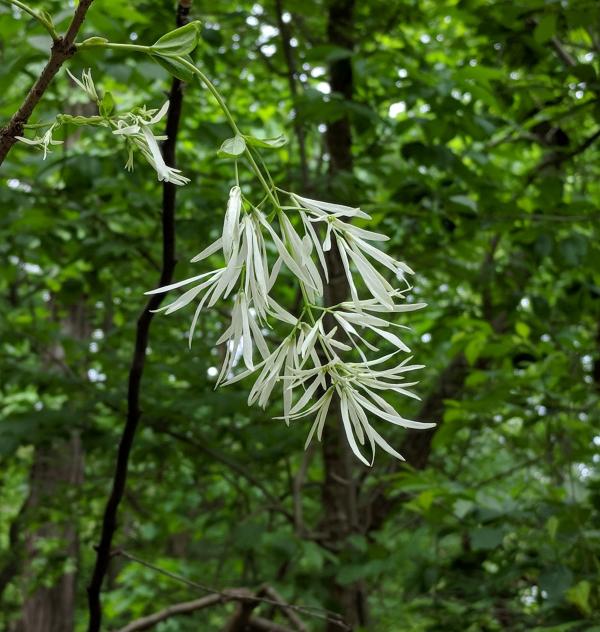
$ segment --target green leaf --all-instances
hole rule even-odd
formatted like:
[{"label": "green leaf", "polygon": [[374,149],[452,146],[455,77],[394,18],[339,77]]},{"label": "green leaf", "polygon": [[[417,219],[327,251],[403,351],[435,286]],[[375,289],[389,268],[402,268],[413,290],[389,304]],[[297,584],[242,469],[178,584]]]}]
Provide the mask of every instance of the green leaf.
[{"label": "green leaf", "polygon": [[169,32],[160,38],[150,47],[152,51],[168,57],[186,55],[192,52],[196,48],[200,35],[201,22],[196,20],[184,26]]},{"label": "green leaf", "polygon": [[517,334],[521,337],[524,338],[528,338],[530,334],[530,327],[525,323],[521,322],[517,322],[515,325],[515,329]]},{"label": "green leaf", "polygon": [[590,582],[583,580],[566,591],[566,596],[567,600],[578,608],[584,615],[589,616],[591,613],[591,609],[589,601],[591,587]]},{"label": "green leaf", "polygon": [[502,529],[490,527],[481,527],[471,532],[471,543],[474,550],[490,550],[495,548],[501,544],[504,535]]},{"label": "green leaf", "polygon": [[571,586],[573,579],[573,574],[569,569],[563,566],[558,566],[543,572],[540,576],[538,582],[541,589],[546,591],[551,601],[560,600],[567,589]]},{"label": "green leaf", "polygon": [[100,114],[105,117],[109,117],[113,111],[115,106],[115,103],[111,93],[107,91],[102,98],[99,105]]},{"label": "green leaf", "polygon": [[469,513],[472,511],[475,505],[472,501],[464,499],[459,499],[455,501],[453,508],[454,514],[461,520]]},{"label": "green leaf", "polygon": [[[175,57],[171,57],[154,54],[151,58],[164,68],[172,75],[184,82],[191,82],[194,77],[194,73],[188,67]],[[182,57],[191,63],[193,63],[191,58],[186,55]]]},{"label": "green leaf", "polygon": [[556,31],[557,23],[557,18],[555,14],[548,14],[543,17],[535,28],[534,33],[534,38],[537,43],[542,44],[550,40]]},{"label": "green leaf", "polygon": [[466,346],[464,352],[469,365],[473,366],[481,354],[484,349],[486,345],[486,336],[479,333],[476,333],[471,339]]},{"label": "green leaf", "polygon": [[282,134],[278,136],[273,138],[260,139],[249,135],[245,135],[244,138],[247,144],[254,146],[268,148],[278,148],[284,146],[287,142],[287,138]]},{"label": "green leaf", "polygon": [[551,516],[548,520],[546,524],[546,530],[547,530],[551,540],[554,541],[556,537],[556,535],[559,525],[559,519],[555,516]]},{"label": "green leaf", "polygon": [[450,201],[458,205],[469,209],[474,212],[477,212],[477,202],[471,198],[465,195],[455,195],[450,197]]},{"label": "green leaf", "polygon": [[235,158],[243,154],[246,148],[246,143],[243,136],[237,135],[224,141],[216,154],[220,157],[231,157]]}]

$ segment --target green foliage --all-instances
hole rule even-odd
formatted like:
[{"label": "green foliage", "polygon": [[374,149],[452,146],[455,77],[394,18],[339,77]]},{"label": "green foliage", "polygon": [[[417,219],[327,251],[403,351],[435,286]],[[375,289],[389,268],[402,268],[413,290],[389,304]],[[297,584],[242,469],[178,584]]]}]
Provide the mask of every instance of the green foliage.
[{"label": "green foliage", "polygon": [[[290,601],[328,608],[331,584],[368,586],[372,630],[594,632],[600,615],[599,344],[600,300],[599,161],[600,96],[597,6],[593,0],[492,2],[482,0],[356,3],[354,51],[331,45],[327,39],[326,2],[287,0],[299,92],[293,100],[273,3],[194,3],[193,14],[203,21],[163,35],[173,22],[172,4],[106,0],[91,9],[78,40],[101,36],[116,42],[155,43],[155,57],[83,47],[68,63],[75,77],[91,66],[107,116],[115,104],[161,106],[172,73],[187,81],[176,161],[192,182],[177,192],[177,280],[196,273],[188,260],[219,235],[235,159],[249,146],[274,148],[263,153],[271,172],[290,189],[303,192],[296,124],[302,125],[308,157],[308,195],[362,206],[391,238],[387,249],[418,271],[413,298],[429,306],[411,316],[406,341],[426,366],[419,389],[426,405],[435,398],[438,427],[426,469],[391,472],[384,457],[368,475],[360,471],[359,529],[340,551],[321,547],[323,460],[318,450],[310,457],[302,495],[303,529],[294,525],[293,479],[301,466],[309,420],[286,427],[270,413],[248,408],[244,383],[213,391],[214,372],[224,353],[216,344],[228,317],[216,311],[201,315],[191,353],[185,345],[188,313],[154,318],[142,390],[142,420],[134,451],[116,545],[179,576],[218,587],[272,584]],[[45,524],[73,523],[79,536],[76,629],[86,629],[85,593],[126,408],[127,379],[144,291],[159,283],[161,188],[149,166],[140,163],[130,175],[122,169],[127,158],[109,131],[76,127],[76,117],[98,114],[61,70],[30,122],[44,123],[65,111],[64,142],[44,161],[26,145],[16,145],[0,170],[0,340],[0,571],[11,558],[10,530],[30,492],[29,478],[36,451],[58,449],[77,435],[86,458],[83,482],[59,489],[47,503],[25,513],[20,539]],[[8,120],[46,61],[50,41],[38,23],[1,5],[0,19],[0,121]],[[106,629],[117,629],[135,618],[198,595],[189,586],[119,558],[105,593]],[[42,539],[30,571],[20,568],[1,595],[0,629],[16,619],[28,590],[53,582],[75,563],[54,533]],[[352,123],[354,172],[330,175],[324,129],[347,115]],[[170,55],[184,53],[215,80],[247,136],[232,137],[215,102]],[[170,632],[222,629],[231,607],[218,607],[162,624]],[[327,64],[351,58],[355,87],[353,102],[327,92]],[[48,11],[57,30],[64,30],[73,11],[57,0],[33,4]],[[368,501],[385,489],[385,517],[379,522]],[[296,300],[291,286],[281,288],[278,301],[291,310]],[[385,438],[398,449],[408,434],[399,429]],[[406,417],[417,415],[423,403],[406,404]],[[320,630],[320,621],[306,618],[311,630]]]}]

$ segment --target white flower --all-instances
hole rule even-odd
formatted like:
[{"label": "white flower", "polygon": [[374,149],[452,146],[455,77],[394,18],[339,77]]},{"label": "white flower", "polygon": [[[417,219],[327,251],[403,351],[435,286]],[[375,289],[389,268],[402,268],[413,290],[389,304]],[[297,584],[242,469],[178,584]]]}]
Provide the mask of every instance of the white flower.
[{"label": "white flower", "polygon": [[323,294],[322,282],[315,266],[310,257],[310,246],[308,240],[302,240],[292,226],[285,214],[280,214],[280,221],[287,246],[281,239],[262,213],[259,216],[260,221],[271,237],[281,259],[292,273],[302,282],[311,300]]},{"label": "white flower", "polygon": [[[297,370],[292,386],[296,387],[302,385],[305,389],[305,393],[290,411],[289,418],[296,419],[316,413],[317,415],[307,439],[307,445],[316,431],[319,440],[328,409],[334,392],[339,396],[342,420],[348,442],[354,454],[365,464],[369,466],[373,464],[376,444],[395,458],[404,459],[401,455],[383,439],[373,426],[368,416],[374,416],[393,424],[409,428],[424,429],[432,428],[436,424],[409,420],[404,418],[383,398],[375,391],[392,391],[409,397],[418,398],[409,388],[417,383],[405,383],[403,374],[423,367],[419,365],[408,365],[409,358],[391,369],[376,370],[372,367],[385,362],[396,354],[390,354],[376,360],[357,363],[342,362],[338,357],[324,366],[319,366],[309,370]],[[318,388],[323,386],[325,370],[327,374],[329,386],[315,403],[304,409]],[[358,444],[364,445],[368,439],[371,451],[371,459],[370,463],[363,455]],[[308,386],[304,384],[313,379]]]},{"label": "white flower", "polygon": [[[397,458],[403,458],[381,435],[376,427],[381,421],[409,428],[428,429],[436,424],[405,420],[383,396],[388,393],[419,399],[410,388],[417,383],[405,381],[405,374],[423,367],[409,364],[410,358],[386,370],[380,367],[401,352],[410,352],[409,347],[392,328],[407,328],[388,319],[385,314],[413,311],[426,305],[419,303],[401,303],[410,288],[404,277],[411,269],[370,244],[388,237],[344,222],[341,218],[369,218],[360,209],[308,199],[291,194],[295,206],[275,209],[279,231],[260,209],[247,202],[238,185],[230,189],[221,237],[191,260],[197,262],[220,252],[225,263],[222,267],[147,293],[163,292],[193,284],[191,288],[170,304],[162,308],[168,314],[185,306],[195,299],[200,299],[190,329],[190,343],[201,310],[234,293],[230,323],[215,344],[225,344],[225,356],[216,385],[227,386],[254,374],[256,378],[248,396],[248,404],[266,408],[277,385],[281,385],[284,423],[308,416],[315,417],[305,445],[315,436],[320,440],[334,398],[339,404],[341,419],[350,448],[361,462],[372,466],[377,446]],[[327,280],[328,276],[325,254],[332,246],[334,237],[350,288],[351,299],[334,306],[320,306],[324,289],[321,274],[313,258],[315,252]],[[274,300],[270,293],[284,264],[299,281],[304,305],[298,318],[289,313]],[[291,326],[291,331],[272,352],[269,348],[263,327],[270,327],[272,318]],[[365,338],[365,330],[392,346],[396,351],[373,360],[366,359],[365,350],[378,351],[377,346]],[[148,119],[124,121],[118,132],[133,135],[141,134]],[[393,271],[407,286],[398,290],[376,269],[371,260]],[[357,270],[372,298],[361,299],[350,266]],[[305,231],[300,235],[285,210],[292,210],[299,216]],[[268,258],[268,240],[273,245],[277,258],[271,267]],[[355,349],[362,361],[350,362],[345,354]],[[246,368],[234,376],[234,369],[242,360]],[[322,242],[317,230],[321,223],[325,234]],[[363,454],[365,446],[371,451],[370,460]],[[336,323],[327,332],[325,324]],[[348,340],[339,339],[342,332]]]},{"label": "white flower", "polygon": [[223,243],[223,251],[226,261],[230,260],[234,252],[239,246],[240,229],[239,222],[242,205],[241,190],[239,186],[235,186],[231,188],[224,220],[222,237]]},{"label": "white flower", "polygon": [[263,358],[268,357],[269,351],[261,331],[249,307],[245,293],[243,291],[237,294],[231,314],[231,324],[219,339],[216,344],[227,342],[226,353],[217,383],[218,385],[225,377],[230,375],[238,360],[240,353],[248,370],[253,371],[255,367],[253,360],[253,352],[255,344]]},{"label": "white flower", "polygon": [[[167,100],[159,110],[149,110],[141,107],[136,114],[130,113],[119,119],[112,122],[115,127],[113,134],[126,137],[132,144],[140,150],[149,164],[155,169],[159,181],[166,181],[180,186],[187,184],[190,180],[182,175],[180,170],[170,167],[165,163],[157,141],[167,138],[162,136],[155,136],[150,126],[155,124],[162,120],[168,109],[169,103]],[[131,170],[133,165],[132,149],[129,145],[128,152],[128,160],[126,164],[126,169]]]},{"label": "white flower", "polygon": [[88,96],[92,100],[96,103],[98,103],[99,99],[91,74],[91,69],[82,72],[82,77],[79,81],[67,68],[66,72],[70,77]]},{"label": "white flower", "polygon": [[51,153],[50,146],[63,144],[63,141],[53,140],[52,135],[56,124],[54,124],[40,137],[36,136],[34,139],[30,139],[20,136],[15,136],[16,139],[26,144],[39,147],[43,152],[43,160],[45,160],[48,153]]},{"label": "white flower", "polygon": [[[242,345],[246,365],[250,369],[252,339],[256,342],[262,354],[267,350],[262,335],[253,315],[246,322],[247,314],[253,309],[259,322],[266,323],[269,316],[290,324],[296,324],[296,319],[273,300],[269,293],[280,268],[281,260],[277,261],[269,274],[266,246],[261,228],[267,222],[261,212],[256,209],[242,213],[241,190],[236,186],[231,189],[224,221],[222,236],[193,258],[190,262],[195,263],[221,251],[226,262],[223,267],[150,291],[145,294],[162,293],[201,281],[174,301],[158,310],[169,314],[186,306],[195,299],[200,299],[190,327],[189,338],[190,345],[199,316],[204,307],[210,308],[219,300],[227,298],[237,288],[237,297],[232,313],[232,323],[217,344],[228,341],[234,345],[226,364],[236,356],[237,350]],[[233,365],[230,365],[223,375],[227,376]]]},{"label": "white flower", "polygon": [[[405,280],[405,273],[414,273],[407,265],[394,259],[367,242],[372,241],[385,241],[390,238],[382,234],[363,229],[343,221],[340,217],[357,217],[369,219],[371,217],[359,209],[314,200],[291,194],[292,199],[296,204],[306,230],[315,246],[324,271],[327,275],[324,253],[331,249],[333,234],[336,239],[340,255],[349,286],[352,298],[357,307],[359,303],[358,293],[350,267],[351,262],[355,265],[369,292],[385,307],[393,310],[394,305],[393,298],[394,288],[368,260],[365,254],[394,272],[398,279]],[[321,245],[310,223],[324,223],[326,230],[325,237]]]},{"label": "white flower", "polygon": [[369,215],[365,213],[359,208],[354,208],[342,205],[314,200],[300,196],[296,194],[292,193],[292,198],[302,207],[310,211],[318,216],[327,216],[338,217],[342,216],[351,217],[358,217],[366,219],[372,219]]}]

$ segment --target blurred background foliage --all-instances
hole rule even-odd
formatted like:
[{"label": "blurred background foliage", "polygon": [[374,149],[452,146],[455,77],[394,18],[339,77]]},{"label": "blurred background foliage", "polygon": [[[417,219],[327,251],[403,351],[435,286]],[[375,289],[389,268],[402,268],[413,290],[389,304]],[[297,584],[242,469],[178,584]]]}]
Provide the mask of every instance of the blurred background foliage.
[{"label": "blurred background foliage", "polygon": [[[214,372],[223,351],[214,345],[227,319],[227,305],[202,316],[191,353],[185,342],[190,312],[154,319],[142,391],[142,414],[115,546],[179,576],[215,587],[272,585],[289,601],[340,610],[339,591],[352,585],[368,596],[364,629],[383,631],[600,631],[600,440],[598,396],[600,389],[600,162],[600,15],[596,0],[368,0],[354,6],[353,50],[331,43],[327,1],[281,0],[263,3],[195,0],[191,15],[203,22],[202,40],[194,59],[224,93],[242,129],[264,137],[286,132],[290,144],[266,155],[271,171],[286,189],[360,206],[372,214],[375,229],[390,235],[389,251],[417,271],[413,298],[429,305],[403,321],[413,328],[407,339],[423,369],[419,388],[424,402],[403,401],[406,417],[433,412],[440,427],[421,450],[410,432],[391,429],[385,437],[409,456],[407,467],[394,467],[382,453],[371,471],[354,466],[358,518],[335,548],[322,541],[324,467],[320,447],[303,453],[309,420],[287,427],[272,418],[280,404],[265,412],[246,406],[247,383],[214,392]],[[133,174],[123,171],[126,156],[110,133],[66,128],[65,141],[46,160],[26,145],[15,146],[0,173],[0,377],[0,629],[44,632],[26,621],[27,609],[61,608],[59,630],[86,629],[86,591],[126,409],[127,377],[144,291],[157,285],[161,253],[161,188],[150,168],[139,161]],[[192,275],[189,259],[217,236],[233,174],[231,162],[216,157],[216,150],[229,133],[214,100],[197,86],[186,87],[177,163],[192,183],[177,192],[177,280]],[[168,605],[198,597],[193,588],[132,561],[115,558],[104,592],[105,628],[110,631]],[[0,120],[7,121],[47,59],[50,41],[39,25],[17,11],[0,5]],[[165,71],[141,56],[89,50],[67,63],[74,75],[89,67],[99,86],[112,92],[119,107],[162,105],[171,82]],[[152,43],[175,23],[172,2],[96,0],[79,37],[100,35],[118,42]],[[62,70],[31,119],[46,122],[59,112],[92,113]],[[352,125],[353,172],[330,172],[325,130],[344,116]],[[222,629],[234,606],[223,605],[160,623],[159,632]],[[351,101],[330,90],[328,65],[349,58],[355,90]],[[74,9],[61,1],[40,2],[63,30]],[[296,297],[291,286],[280,290],[281,302],[291,308]],[[300,160],[298,130],[306,141],[306,162]],[[322,621],[306,618],[307,629],[323,630]],[[249,191],[255,183],[243,172],[241,185]]]}]

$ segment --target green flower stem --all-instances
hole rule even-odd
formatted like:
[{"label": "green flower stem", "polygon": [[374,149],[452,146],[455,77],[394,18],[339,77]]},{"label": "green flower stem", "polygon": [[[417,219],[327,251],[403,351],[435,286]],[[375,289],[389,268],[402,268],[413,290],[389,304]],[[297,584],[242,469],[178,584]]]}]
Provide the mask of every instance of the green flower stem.
[{"label": "green flower stem", "polygon": [[19,0],[0,0],[4,5],[12,5],[18,8],[22,11],[28,14],[39,22],[48,32],[54,42],[55,42],[61,38],[54,28],[52,22],[43,15]]},{"label": "green flower stem", "polygon": [[[234,134],[243,136],[238,127],[223,97],[213,83],[200,69],[183,57],[179,56],[173,56],[180,64],[197,76],[199,80],[209,91],[214,97],[226,118]],[[104,41],[97,39],[92,39],[91,41],[82,43],[78,45],[78,49],[97,47],[107,48],[126,51],[141,52],[152,56],[157,54],[151,46],[147,46],[131,44],[121,44]],[[279,209],[279,203],[248,147],[246,147],[245,154],[253,171],[268,195],[275,207]]]},{"label": "green flower stem", "polygon": [[99,47],[125,51],[142,52],[148,54],[152,54],[151,47],[142,45],[130,44],[123,44],[110,42],[106,41],[101,38],[91,38],[91,40],[85,41],[76,45],[77,50],[81,50],[89,48],[94,48]]},{"label": "green flower stem", "polygon": [[[263,169],[267,176],[268,180],[270,184],[270,189],[273,193],[273,195],[277,200],[277,207],[281,208],[277,194],[277,188],[271,176],[266,164],[259,151],[255,150],[260,163]],[[247,148],[247,152],[251,153],[250,148]]]},{"label": "green flower stem", "polygon": [[41,123],[29,124],[30,123],[23,125],[24,129],[40,129],[50,127],[55,124],[53,123]]},{"label": "green flower stem", "polygon": [[[235,135],[242,135],[224,99],[216,87],[204,73],[193,64],[181,57],[176,57],[176,59],[197,76],[201,82],[211,93],[219,105],[225,116],[232,130]],[[247,158],[253,170],[275,207],[279,208],[279,203],[251,153],[247,146],[245,152]]]}]

